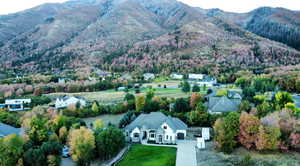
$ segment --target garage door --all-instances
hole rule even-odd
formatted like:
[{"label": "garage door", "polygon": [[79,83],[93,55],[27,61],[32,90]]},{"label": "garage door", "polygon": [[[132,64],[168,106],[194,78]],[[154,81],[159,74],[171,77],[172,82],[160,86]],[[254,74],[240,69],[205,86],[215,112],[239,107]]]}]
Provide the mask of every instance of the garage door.
[{"label": "garage door", "polygon": [[184,133],[177,133],[177,139],[182,140],[184,139]]}]

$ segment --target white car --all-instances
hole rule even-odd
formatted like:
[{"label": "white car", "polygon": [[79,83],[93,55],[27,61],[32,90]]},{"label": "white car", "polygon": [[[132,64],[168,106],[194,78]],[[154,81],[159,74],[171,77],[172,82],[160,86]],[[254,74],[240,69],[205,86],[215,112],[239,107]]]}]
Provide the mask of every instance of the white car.
[{"label": "white car", "polygon": [[63,148],[62,153],[62,157],[66,158],[70,157],[69,150],[68,146],[65,145]]}]

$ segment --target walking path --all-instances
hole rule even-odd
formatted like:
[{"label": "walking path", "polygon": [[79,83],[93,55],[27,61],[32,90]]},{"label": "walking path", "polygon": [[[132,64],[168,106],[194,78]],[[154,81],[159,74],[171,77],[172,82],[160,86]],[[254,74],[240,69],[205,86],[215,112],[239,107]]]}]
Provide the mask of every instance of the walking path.
[{"label": "walking path", "polygon": [[176,166],[197,166],[196,153],[196,141],[188,140],[181,140],[183,141],[178,141],[177,149]]}]

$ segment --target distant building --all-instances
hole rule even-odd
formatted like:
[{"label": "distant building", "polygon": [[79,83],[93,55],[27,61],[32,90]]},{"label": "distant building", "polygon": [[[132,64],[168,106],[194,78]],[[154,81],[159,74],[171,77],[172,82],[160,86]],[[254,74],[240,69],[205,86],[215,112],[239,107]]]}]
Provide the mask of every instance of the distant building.
[{"label": "distant building", "polygon": [[58,81],[59,84],[64,84],[72,80],[69,78],[59,78]]},{"label": "distant building", "polygon": [[155,74],[151,73],[144,73],[143,75],[145,81],[146,79],[146,81],[155,79]]},{"label": "distant building", "polygon": [[205,97],[207,102],[205,103],[208,109],[208,112],[212,114],[216,114],[228,112],[233,112],[238,111],[240,103],[241,103],[242,99],[242,95],[238,92],[229,90],[227,96],[216,96],[216,92],[214,91]]},{"label": "distant building", "polygon": [[122,80],[132,80],[133,79],[131,75],[129,74],[124,74],[119,78]]},{"label": "distant building", "polygon": [[186,135],[187,125],[179,119],[164,115],[163,113],[159,112],[153,112],[149,114],[143,114],[139,115],[136,119],[124,128],[125,132],[126,138],[132,142],[140,142],[144,141],[156,143],[161,144],[176,144],[176,141],[179,140],[185,139]]},{"label": "distant building", "polygon": [[197,81],[197,83],[199,86],[212,87],[217,84],[217,79],[216,79],[212,77],[207,77],[199,81]]},{"label": "distant building", "polygon": [[[5,108],[6,108],[10,111],[21,111],[28,110],[31,108],[27,107],[26,109],[26,105],[27,106],[31,103],[31,99],[9,99],[5,100],[5,106],[4,104]],[[3,104],[0,106],[3,107]]]},{"label": "distant building", "polygon": [[87,105],[87,101],[83,98],[82,97],[68,96],[62,96],[64,97],[60,97],[56,99],[55,106],[56,109],[65,108],[69,106],[70,105],[80,103],[81,106],[85,106]]},{"label": "distant building", "polygon": [[191,80],[202,80],[204,77],[204,75],[202,74],[188,74],[188,79]]},{"label": "distant building", "polygon": [[118,89],[116,90],[121,91],[125,91],[126,89],[126,87],[118,87]]},{"label": "distant building", "polygon": [[170,78],[173,79],[180,79],[178,80],[183,79],[184,76],[182,74],[178,74],[174,73],[170,75]]},{"label": "distant building", "polygon": [[221,97],[210,97],[208,98],[208,102],[206,103],[208,108],[208,112],[212,114],[217,114],[229,112],[234,112],[238,111],[240,103],[241,103],[241,99],[228,98],[227,96],[223,96]]}]

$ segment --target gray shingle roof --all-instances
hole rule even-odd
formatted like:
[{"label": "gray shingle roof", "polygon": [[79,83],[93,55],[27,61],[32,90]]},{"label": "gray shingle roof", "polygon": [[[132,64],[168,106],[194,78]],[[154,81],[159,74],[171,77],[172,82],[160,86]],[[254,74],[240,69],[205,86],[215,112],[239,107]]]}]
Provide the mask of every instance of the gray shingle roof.
[{"label": "gray shingle roof", "polygon": [[0,135],[6,136],[11,134],[15,134],[19,135],[21,133],[21,129],[13,127],[12,126],[1,123],[0,124]]},{"label": "gray shingle roof", "polygon": [[125,131],[126,130],[132,131],[134,128],[139,127],[137,128],[152,129],[159,129],[164,122],[166,122],[170,127],[172,129],[175,131],[178,130],[185,130],[187,129],[187,125],[179,119],[177,118],[173,118],[169,116],[167,116],[160,112],[152,112],[149,114],[142,114],[137,117],[134,121],[125,127]]},{"label": "gray shingle roof", "polygon": [[229,99],[228,97],[224,96],[220,97],[209,97],[208,106],[208,110],[211,112],[224,112],[237,111],[240,103],[241,103],[241,100],[239,99]]},{"label": "gray shingle roof", "polygon": [[293,98],[295,104],[297,108],[300,108],[300,96],[298,95],[294,95]]}]

